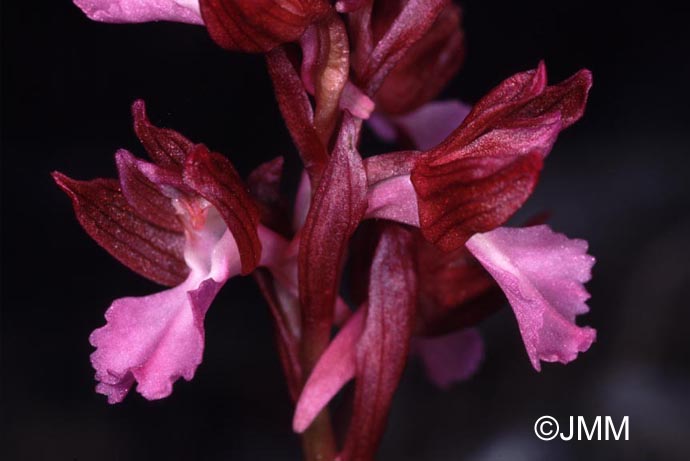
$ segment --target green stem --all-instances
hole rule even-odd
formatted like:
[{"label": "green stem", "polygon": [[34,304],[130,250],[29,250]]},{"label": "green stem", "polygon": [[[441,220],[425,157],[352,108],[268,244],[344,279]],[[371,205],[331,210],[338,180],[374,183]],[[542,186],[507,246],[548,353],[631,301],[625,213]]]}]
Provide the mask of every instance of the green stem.
[{"label": "green stem", "polygon": [[336,454],[336,446],[329,413],[328,409],[324,409],[315,419],[308,429],[302,434],[302,442],[304,458],[305,461],[334,461]]},{"label": "green stem", "polygon": [[[305,461],[333,461],[336,457],[337,449],[330,416],[327,406],[315,418],[312,423],[302,435],[303,456]],[[303,328],[301,359],[303,376],[303,386],[321,355],[327,347],[328,343],[328,336],[322,337],[319,335],[310,334],[314,329]]]}]

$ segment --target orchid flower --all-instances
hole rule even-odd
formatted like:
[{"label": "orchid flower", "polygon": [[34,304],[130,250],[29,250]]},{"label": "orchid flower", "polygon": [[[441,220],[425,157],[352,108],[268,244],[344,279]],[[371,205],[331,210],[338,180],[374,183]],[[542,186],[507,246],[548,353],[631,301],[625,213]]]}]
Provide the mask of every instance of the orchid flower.
[{"label": "orchid flower", "polygon": [[174,131],[154,127],[146,116],[143,102],[139,101],[133,105],[136,132],[154,162],[141,161],[123,149],[115,154],[120,180],[99,179],[88,181],[76,181],[58,172],[53,175],[58,184],[72,199],[77,217],[88,234],[123,264],[153,281],[174,287],[154,295],[116,300],[106,312],[107,325],[93,332],[89,341],[97,348],[91,357],[98,382],[97,392],[107,395],[111,403],[120,402],[136,380],[138,391],[148,399],[160,399],[170,394],[173,382],[180,377],[190,380],[201,360],[204,340],[203,319],[214,297],[229,278],[252,271],[260,263],[259,212],[229,161],[201,145],[196,145]]},{"label": "orchid flower", "polygon": [[[544,158],[549,152],[559,132],[576,121],[582,114],[592,79],[587,71],[582,71],[557,86],[546,86],[545,66],[541,63],[537,69],[516,75],[505,81],[478,102],[460,127],[436,147],[420,154],[397,154],[398,171],[380,179],[382,167],[393,159],[371,161],[371,177],[375,182],[370,203],[376,203],[379,216],[418,226],[425,238],[447,252],[460,252],[464,244],[493,277],[506,294],[515,312],[530,359],[536,369],[540,369],[539,360],[569,362],[580,352],[587,350],[594,340],[594,330],[574,325],[575,315],[585,313],[587,294],[581,284],[589,280],[593,259],[586,254],[587,247],[583,241],[568,239],[541,226],[518,229],[499,228],[524,202],[533,190]],[[463,283],[464,289],[481,293],[488,289],[485,277],[472,276]],[[417,211],[410,207],[400,208],[397,204],[410,196],[412,188],[416,196]],[[457,261],[468,259],[465,251]],[[443,277],[438,285],[443,286]]]},{"label": "orchid flower", "polygon": [[[587,254],[587,242],[568,238],[543,224],[514,228],[502,227],[532,194],[544,162],[560,132],[583,116],[592,77],[585,69],[556,85],[547,85],[545,64],[506,79],[471,107],[456,100],[433,101],[463,63],[464,43],[460,9],[447,0],[215,0],[74,0],[91,19],[108,22],[176,21],[204,25],[215,42],[227,50],[264,53],[276,100],[304,169],[293,201],[284,195],[282,157],[262,164],[249,176],[246,188],[229,160],[173,131],[151,125],[140,101],[134,104],[135,131],[153,161],[143,161],[124,150],[115,154],[120,180],[77,181],[55,172],[54,179],[72,199],[78,219],[88,234],[122,263],[149,279],[172,288],[150,296],[117,299],[106,313],[107,324],[91,335],[98,391],[118,403],[133,385],[147,399],[165,398],[177,378],[191,379],[203,356],[204,316],[216,294],[231,276],[252,274],[267,302],[274,322],[277,347],[295,409],[293,429],[303,435],[306,459],[373,460],[401,374],[410,356],[418,356],[431,380],[444,389],[473,375],[484,358],[484,346],[476,325],[500,307],[503,295],[512,308],[531,364],[539,372],[542,362],[570,362],[594,343],[596,330],[576,325],[576,317],[588,311],[585,284],[590,278],[594,258]],[[328,414],[328,403],[350,380],[355,380],[350,422],[342,444],[337,445]],[[409,149],[363,158],[359,150],[364,120],[383,139]],[[343,271],[350,269],[349,306],[341,296]]]},{"label": "orchid flower", "polygon": [[[434,324],[434,316],[447,320],[451,304],[460,304],[457,309],[463,329],[477,322],[478,313],[469,305],[492,289],[489,273],[504,292],[513,308],[532,365],[539,371],[541,361],[568,362],[590,347],[596,336],[592,328],[575,326],[575,316],[587,312],[585,282],[589,280],[593,258],[587,254],[585,241],[569,239],[542,226],[513,229],[500,227],[524,202],[533,190],[544,157],[548,154],[559,132],[581,116],[591,82],[589,73],[584,70],[557,86],[546,86],[545,66],[541,63],[537,69],[515,75],[498,86],[477,103],[460,127],[436,147],[424,152],[409,151],[369,158],[365,163],[368,185],[368,217],[382,218],[417,227],[424,238],[448,254],[451,261],[467,261],[473,255],[486,271],[467,265],[450,273],[448,266],[432,280],[424,279],[429,263],[422,259],[417,262],[418,296],[431,292],[442,301],[415,298],[413,312],[426,317],[415,323],[423,330]],[[367,341],[368,320],[353,316],[324,353],[307,382],[298,402],[294,423],[295,430],[302,431],[345,383],[351,379],[364,380],[374,365],[369,361],[365,369],[357,366],[357,352]],[[434,380],[444,387],[472,373],[481,359],[482,347],[476,332],[463,330],[442,340],[422,340],[415,345],[416,353],[424,358],[427,369]],[[391,378],[378,393],[372,389],[374,402],[388,402],[398,380]],[[377,347],[395,347],[384,334]],[[453,294],[448,283],[463,281]],[[367,304],[359,309],[371,309],[371,292]],[[375,280],[373,272],[369,282],[371,291]],[[424,257],[424,247],[417,246],[419,254]],[[377,423],[374,432],[376,439],[380,427]]]}]

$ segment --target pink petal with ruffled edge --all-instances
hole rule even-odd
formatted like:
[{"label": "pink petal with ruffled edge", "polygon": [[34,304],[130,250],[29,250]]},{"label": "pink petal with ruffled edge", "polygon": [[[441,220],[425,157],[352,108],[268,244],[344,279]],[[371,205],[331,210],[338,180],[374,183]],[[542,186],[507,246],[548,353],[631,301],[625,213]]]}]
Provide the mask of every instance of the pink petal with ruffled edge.
[{"label": "pink petal with ruffled edge", "polygon": [[75,4],[92,20],[110,23],[137,23],[153,21],[169,21],[203,25],[198,0],[74,0]]},{"label": "pink petal with ruffled edge", "polygon": [[420,357],[430,380],[441,389],[447,389],[454,383],[468,379],[476,372],[483,359],[484,353],[483,341],[478,330],[473,328],[456,331],[447,335],[435,337],[417,337],[412,340],[411,349],[414,354]]},{"label": "pink petal with ruffled edge", "polygon": [[150,296],[121,298],[113,303],[106,313],[107,325],[92,332],[89,342],[98,349],[91,355],[92,364],[96,370],[97,392],[107,395],[110,404],[120,402],[126,395],[135,380],[138,384],[137,389],[146,399],[158,399],[166,397],[172,392],[172,384],[180,377],[191,380],[202,358],[204,343],[203,319],[212,301],[227,279],[240,273],[240,261],[239,252],[231,233],[226,230],[219,236],[219,217],[211,215],[207,218],[207,226],[195,235],[189,237],[185,258],[191,270],[189,277],[179,286]]},{"label": "pink petal with ruffled edge", "polygon": [[138,383],[137,389],[146,399],[161,399],[172,393],[172,383],[180,377],[190,380],[201,361],[204,341],[203,319],[208,308],[219,287],[218,283],[208,280],[202,285],[191,276],[185,283],[175,288],[149,296],[136,298],[122,298],[114,302],[106,313],[107,325],[93,332],[89,342],[98,349],[90,356],[99,382],[96,388],[97,392],[108,396],[109,403],[121,402],[135,379]]},{"label": "pink petal with ruffled edge", "polygon": [[525,228],[498,228],[489,232],[476,234],[466,242],[466,246],[495,279],[506,295],[515,313],[530,360],[536,370],[540,371],[540,361],[567,363],[575,359],[578,353],[587,351],[596,338],[596,331],[589,327],[578,327],[575,323],[575,316],[589,311],[585,302],[590,296],[582,284],[591,279],[591,269],[596,259],[587,254],[587,241],[577,239],[570,239],[562,234],[554,233],[548,226],[542,225]]}]

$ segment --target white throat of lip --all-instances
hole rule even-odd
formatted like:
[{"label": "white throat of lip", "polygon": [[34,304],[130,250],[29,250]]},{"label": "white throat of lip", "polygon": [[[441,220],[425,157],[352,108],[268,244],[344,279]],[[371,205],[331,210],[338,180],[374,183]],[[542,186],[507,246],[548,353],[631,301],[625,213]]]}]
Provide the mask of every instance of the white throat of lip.
[{"label": "white throat of lip", "polygon": [[189,268],[194,272],[208,274],[212,269],[214,249],[228,228],[216,208],[204,199],[199,197],[191,201],[179,198],[172,199],[172,203],[185,227],[185,240],[184,258]]}]

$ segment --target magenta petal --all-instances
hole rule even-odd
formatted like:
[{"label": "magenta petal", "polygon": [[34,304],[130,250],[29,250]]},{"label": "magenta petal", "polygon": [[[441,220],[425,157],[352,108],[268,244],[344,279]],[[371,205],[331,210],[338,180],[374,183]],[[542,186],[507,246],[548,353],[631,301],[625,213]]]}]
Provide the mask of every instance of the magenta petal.
[{"label": "magenta petal", "polygon": [[419,227],[419,216],[417,202],[417,197],[409,175],[400,175],[376,183],[370,186],[367,193],[368,202],[368,206],[365,218],[373,218],[386,219],[399,222],[417,227]]},{"label": "magenta petal", "polygon": [[439,144],[459,126],[471,110],[470,106],[463,104],[456,100],[429,102],[415,111],[394,118],[394,122],[405,135],[410,138],[417,148],[421,150],[427,150]]},{"label": "magenta petal", "polygon": [[561,234],[554,233],[548,226],[541,225],[526,228],[499,228],[489,232],[476,234],[466,242],[466,246],[496,280],[505,293],[515,313],[528,354],[535,369],[540,371],[540,361],[568,363],[576,358],[578,352],[586,352],[596,337],[596,331],[589,327],[578,327],[575,323],[575,316],[588,312],[588,307],[585,302],[590,296],[582,284],[591,279],[591,268],[596,260],[587,253],[587,241],[569,238]]},{"label": "magenta petal", "polygon": [[161,399],[171,394],[173,382],[180,377],[190,380],[201,361],[204,345],[203,319],[210,304],[221,285],[211,279],[200,283],[193,274],[182,285],[150,296],[122,298],[114,302],[106,313],[107,325],[93,332],[89,342],[98,349],[91,355],[92,364],[96,370],[97,392],[107,395],[110,404],[120,402],[125,396],[135,379],[138,383],[137,390],[148,399]]},{"label": "magenta petal", "polygon": [[111,23],[137,23],[153,21],[171,21],[202,25],[203,23],[200,12],[198,0],[74,0],[75,4],[92,20]]},{"label": "magenta petal", "polygon": [[414,226],[419,227],[419,219],[417,195],[410,178],[410,174],[415,160],[419,153],[415,151],[401,151],[369,157],[365,161],[365,167],[368,185],[367,196],[368,205],[365,218],[377,218],[395,221]]},{"label": "magenta petal", "polygon": [[185,260],[192,271],[185,281],[176,287],[150,296],[122,298],[114,302],[105,314],[107,325],[92,332],[89,342],[98,349],[90,356],[96,372],[97,392],[107,395],[110,403],[117,403],[125,397],[135,380],[138,384],[137,389],[146,399],[161,399],[172,393],[172,384],[180,377],[191,380],[197,367],[201,362],[204,345],[203,320],[212,300],[228,278],[240,272],[240,257],[237,245],[229,230],[221,231],[224,227],[222,219],[216,215],[210,215],[202,229],[196,232],[188,231],[188,239],[185,251]]},{"label": "magenta petal", "polygon": [[482,361],[484,354],[484,345],[479,331],[474,328],[458,330],[448,335],[433,337],[422,337],[414,338],[412,344],[412,352],[421,358],[428,376],[432,382],[442,389],[447,389],[454,383],[465,380],[472,376],[477,370]]},{"label": "magenta petal", "polygon": [[300,433],[307,429],[314,419],[335,395],[348,381],[354,377],[356,364],[355,347],[363,329],[364,323],[363,309],[359,309],[348,321],[333,340],[318,361],[304,387],[296,406],[293,422],[294,431]]},{"label": "magenta petal", "polygon": [[412,142],[417,149],[428,150],[437,145],[451,134],[462,122],[471,110],[470,106],[464,104],[456,100],[430,102],[415,110],[406,114],[397,116],[389,116],[382,113],[375,113],[368,119],[368,125],[381,140],[390,143],[397,141],[400,136]]}]

